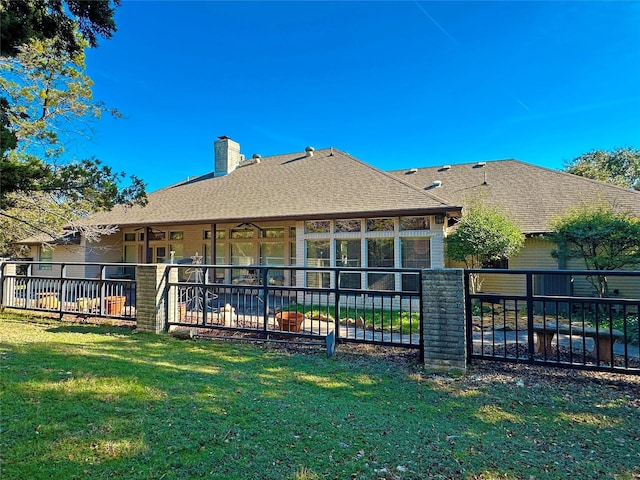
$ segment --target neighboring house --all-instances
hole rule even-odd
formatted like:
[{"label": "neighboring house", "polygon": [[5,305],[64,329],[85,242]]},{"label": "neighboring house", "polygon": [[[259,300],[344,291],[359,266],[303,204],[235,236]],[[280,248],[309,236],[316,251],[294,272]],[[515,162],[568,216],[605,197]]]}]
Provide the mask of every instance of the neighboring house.
[{"label": "neighboring house", "polygon": [[[576,259],[564,265],[550,254],[556,245],[544,239],[544,235],[551,231],[550,226],[554,218],[579,205],[605,201],[640,218],[640,192],[615,186],[567,173],[537,166],[514,160],[493,161],[398,170],[390,172],[403,180],[427,191],[449,203],[464,205],[481,198],[486,204],[497,207],[515,222],[526,236],[525,244],[520,253],[502,264],[503,268],[520,269],[585,269],[584,261]],[[492,285],[492,278],[487,278],[483,287],[489,291],[498,285]],[[447,260],[446,267],[461,266]],[[557,291],[557,285],[552,285],[556,293],[569,293]],[[552,283],[554,278],[548,277]]]},{"label": "neighboring house", "polygon": [[[333,148],[318,150],[308,147],[302,152],[260,158],[259,154],[244,160],[239,144],[226,137],[221,137],[214,143],[215,172],[186,180],[148,194],[148,206],[117,207],[111,211],[96,213],[85,220],[92,225],[118,225],[119,233],[102,237],[100,243],[88,243],[83,237],[80,244],[55,248],[52,255],[36,241],[31,240],[33,259],[144,263],[159,263],[182,260],[200,254],[206,264],[324,266],[441,268],[445,266],[444,252],[445,220],[447,216],[460,216],[462,206],[447,202],[399,177],[380,170]],[[219,279],[233,282],[244,275],[242,269],[233,269],[234,278]],[[284,275],[274,272],[272,281],[285,282]],[[397,287],[402,283],[401,276],[396,276]]]},{"label": "neighboring house", "polygon": [[[256,154],[247,160],[240,152],[240,145],[227,137],[221,137],[214,143],[215,169],[213,173],[185,180],[149,194],[147,207],[118,208],[90,216],[86,221],[94,225],[118,225],[118,233],[103,237],[99,243],[89,243],[83,237],[78,245],[57,246],[51,255],[35,238],[21,243],[32,245],[32,257],[37,260],[146,263],[159,263],[186,259],[198,253],[207,264],[324,266],[437,268],[458,266],[446,260],[444,238],[465,204],[478,197],[501,209],[517,223],[527,238],[523,250],[508,262],[508,268],[585,268],[581,264],[561,265],[550,255],[554,245],[543,239],[553,218],[573,206],[603,198],[640,216],[640,193],[514,160],[505,160],[384,172],[333,148],[314,151],[310,146],[301,152],[265,157]],[[244,273],[238,268],[232,275],[240,278]],[[285,281],[275,271],[273,281]]]}]

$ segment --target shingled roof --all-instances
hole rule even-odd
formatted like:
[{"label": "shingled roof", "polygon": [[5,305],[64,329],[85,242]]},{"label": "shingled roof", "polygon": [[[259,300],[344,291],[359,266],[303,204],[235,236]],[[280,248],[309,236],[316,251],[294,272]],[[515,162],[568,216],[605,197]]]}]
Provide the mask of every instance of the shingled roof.
[{"label": "shingled roof", "polygon": [[148,194],[148,206],[127,208],[119,206],[109,212],[99,212],[87,218],[85,223],[96,225],[132,225],[247,221],[263,221],[283,219],[309,219],[440,213],[460,210],[461,206],[443,200],[433,193],[417,187],[400,176],[380,170],[336,149],[317,150],[308,156],[305,152],[265,157],[244,161],[232,172],[222,176],[209,174],[172,185]]},{"label": "shingled roof", "polygon": [[610,185],[563,172],[545,168],[510,159],[445,166],[398,170],[390,172],[397,177],[437,196],[447,202],[460,205],[468,204],[473,198],[482,197],[486,203],[497,207],[509,215],[526,234],[549,232],[552,219],[572,207],[585,203],[589,204],[602,199],[621,209],[640,217],[640,192]]}]

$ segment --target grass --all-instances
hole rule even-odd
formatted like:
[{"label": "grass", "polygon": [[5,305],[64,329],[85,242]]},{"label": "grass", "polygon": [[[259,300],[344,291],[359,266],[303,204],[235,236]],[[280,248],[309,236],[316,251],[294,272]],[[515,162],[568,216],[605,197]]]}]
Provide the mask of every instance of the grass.
[{"label": "grass", "polygon": [[498,371],[473,369],[465,376],[446,376],[427,373],[414,364],[339,347],[337,355],[329,360],[321,350],[297,354],[265,344],[252,344],[182,341],[166,335],[149,335],[115,327],[73,324],[54,320],[22,317],[0,313],[0,446],[3,480],[55,479],[282,479],[305,480],[328,479],[635,479],[640,478],[639,378],[553,370],[536,370],[523,366],[498,366]]},{"label": "grass", "polygon": [[[356,308],[349,306],[345,306],[340,309],[341,322],[345,323],[350,320],[354,321],[361,317],[364,323],[364,328],[372,330],[406,334],[404,335],[420,333],[420,317],[419,312],[411,312],[406,310],[382,308],[373,309],[371,308]],[[325,318],[331,320],[335,319],[335,308],[332,306],[315,307],[304,304],[291,303],[287,308],[288,310],[301,312],[310,318]]]}]

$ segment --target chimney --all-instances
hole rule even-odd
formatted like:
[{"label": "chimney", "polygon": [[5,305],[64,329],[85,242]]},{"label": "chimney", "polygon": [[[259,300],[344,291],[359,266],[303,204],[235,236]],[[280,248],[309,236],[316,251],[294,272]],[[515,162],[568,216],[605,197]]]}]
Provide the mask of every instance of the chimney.
[{"label": "chimney", "polygon": [[226,136],[220,136],[214,143],[214,153],[215,157],[214,174],[216,176],[221,176],[232,172],[237,167],[241,160],[240,147],[239,143],[235,142]]}]

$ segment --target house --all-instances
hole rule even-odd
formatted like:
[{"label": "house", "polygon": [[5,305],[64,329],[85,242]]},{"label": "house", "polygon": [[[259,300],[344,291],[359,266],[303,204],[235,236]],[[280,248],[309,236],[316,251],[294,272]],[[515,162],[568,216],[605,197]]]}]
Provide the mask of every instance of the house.
[{"label": "house", "polygon": [[[444,238],[467,202],[479,197],[509,214],[526,235],[525,248],[509,261],[509,268],[584,268],[580,264],[560,265],[551,255],[552,245],[543,238],[553,218],[570,207],[603,198],[640,216],[640,193],[514,160],[506,160],[389,171],[382,171],[334,148],[318,150],[308,147],[300,152],[265,157],[255,154],[248,158],[240,153],[240,145],[226,136],[214,142],[215,163],[213,173],[179,182],[149,194],[147,207],[122,207],[92,215],[86,221],[94,225],[117,225],[120,231],[93,244],[81,238],[79,244],[56,248],[52,255],[36,240],[31,240],[33,258],[41,260],[146,263],[180,262],[198,253],[206,264],[250,266],[267,265],[442,268],[456,265],[445,258]],[[229,274],[239,277],[245,274],[240,268]],[[284,281],[275,271],[272,281]],[[232,282],[238,278],[219,279]]]},{"label": "house", "polygon": [[[571,208],[604,200],[619,209],[640,217],[640,192],[615,186],[578,176],[525,163],[517,160],[510,159],[493,161],[410,169],[396,170],[390,173],[452,204],[465,205],[477,199],[496,207],[510,217],[525,235],[525,243],[520,253],[510,259],[501,266],[513,269],[585,269],[584,262],[576,258],[565,264],[550,255],[556,246],[543,237],[552,230],[550,226],[554,218]],[[505,292],[505,286],[492,285],[492,279],[488,278],[484,288],[490,291],[494,288]],[[619,285],[627,292],[634,289],[640,296],[640,286]],[[446,267],[460,266],[448,259],[445,263]],[[559,285],[551,285],[557,294]],[[540,285],[540,291],[549,290]],[[554,282],[553,277],[547,277],[548,281]]]},{"label": "house", "polygon": [[[207,264],[250,266],[269,265],[441,268],[445,266],[444,243],[447,216],[460,216],[462,206],[448,202],[399,176],[382,171],[334,148],[318,150],[308,147],[301,152],[265,157],[255,154],[246,159],[240,152],[240,145],[227,137],[220,137],[214,144],[215,161],[213,173],[179,182],[149,194],[147,206],[121,207],[92,215],[85,221],[93,225],[118,225],[118,233],[102,237],[99,243],[92,243],[83,238],[79,244],[54,249],[52,255],[37,241],[32,241],[33,257],[38,260],[149,263],[177,262],[199,254]],[[219,281],[234,281],[246,274],[241,268],[225,272],[237,278],[224,278]],[[270,281],[283,282],[284,278],[275,271]]]}]

